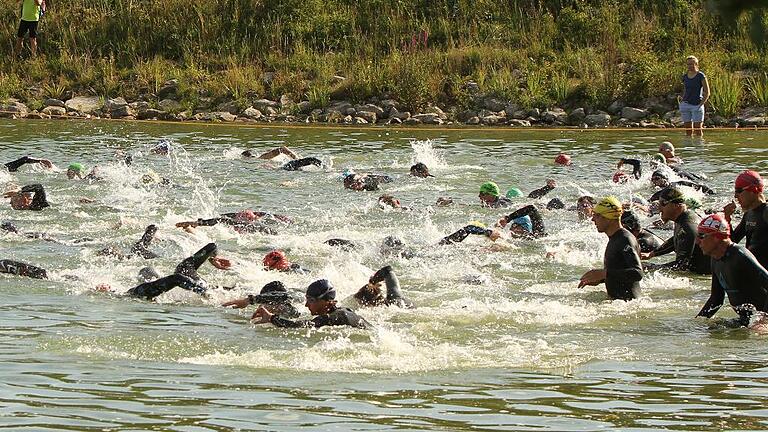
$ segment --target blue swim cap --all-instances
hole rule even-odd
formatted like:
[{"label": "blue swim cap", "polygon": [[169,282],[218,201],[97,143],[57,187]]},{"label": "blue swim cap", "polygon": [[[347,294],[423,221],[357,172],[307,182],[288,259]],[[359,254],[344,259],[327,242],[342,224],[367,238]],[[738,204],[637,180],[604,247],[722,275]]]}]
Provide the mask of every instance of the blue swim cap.
[{"label": "blue swim cap", "polygon": [[513,219],[512,223],[520,226],[526,230],[527,232],[532,233],[533,229],[531,218],[527,215],[516,218],[517,219]]}]

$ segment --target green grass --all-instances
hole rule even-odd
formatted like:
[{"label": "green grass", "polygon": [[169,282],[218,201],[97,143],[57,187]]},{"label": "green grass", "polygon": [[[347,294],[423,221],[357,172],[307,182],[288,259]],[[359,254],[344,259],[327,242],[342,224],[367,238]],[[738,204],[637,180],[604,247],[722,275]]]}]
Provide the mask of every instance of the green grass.
[{"label": "green grass", "polygon": [[764,72],[760,75],[752,76],[747,79],[747,87],[754,102],[760,106],[768,108],[768,73]]},{"label": "green grass", "polygon": [[742,102],[742,95],[743,85],[740,78],[737,75],[727,72],[722,71],[711,74],[709,79],[711,92],[710,102],[716,113],[724,117],[729,118],[737,114]]}]

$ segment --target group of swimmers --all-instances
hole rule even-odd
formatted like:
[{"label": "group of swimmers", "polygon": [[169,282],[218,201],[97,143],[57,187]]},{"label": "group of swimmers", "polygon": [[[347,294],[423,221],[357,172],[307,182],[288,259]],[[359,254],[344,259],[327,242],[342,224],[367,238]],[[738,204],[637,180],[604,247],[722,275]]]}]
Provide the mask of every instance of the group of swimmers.
[{"label": "group of swimmers", "polygon": [[[654,169],[651,182],[660,189],[647,200],[636,198],[624,203],[612,195],[601,199],[583,194],[572,207],[582,220],[591,219],[598,231],[609,237],[602,268],[587,271],[579,280],[578,287],[604,284],[609,298],[629,301],[640,296],[640,283],[646,271],[663,270],[712,275],[711,296],[698,315],[710,317],[722,306],[726,294],[742,325],[749,325],[768,311],[768,210],[763,192],[763,180],[757,172],[748,170],[736,176],[733,195],[743,212],[742,220],[731,230],[731,219],[737,209],[734,202],[703,217],[698,212],[701,204],[685,193],[687,187],[712,195],[716,192],[704,184],[706,178],[685,170],[671,143],[665,141],[648,163]],[[281,327],[318,327],[338,324],[368,329],[371,325],[351,309],[337,305],[337,292],[329,280],[319,279],[311,283],[304,292],[305,305],[313,317],[309,320],[296,320],[300,315],[293,305],[295,298],[279,280],[268,283],[256,294],[226,302],[223,306],[239,308],[258,305],[252,317],[254,323],[269,323]],[[128,290],[124,295],[150,300],[177,287],[205,296],[211,289],[232,289],[209,286],[196,272],[206,262],[223,271],[232,267],[231,261],[219,255],[216,243],[210,243],[180,262],[172,274],[162,277],[150,266],[139,271],[142,283]],[[568,208],[559,198],[552,198],[545,204],[528,204],[500,217],[492,229],[476,221],[442,238],[440,246],[460,242],[473,234],[497,241],[507,229],[509,237],[523,241],[547,236],[544,217],[547,211]],[[212,218],[180,222],[175,226],[186,230],[223,223],[242,234],[253,233],[276,235],[280,227],[292,223],[290,216],[246,209]],[[368,282],[352,297],[359,307],[384,306],[415,307],[402,293],[398,279],[391,266],[384,266],[370,277]],[[50,206],[41,183],[7,189],[4,195],[13,210],[41,211]],[[511,208],[523,192],[511,187],[504,196],[496,182],[488,181],[479,186],[478,196],[481,206],[496,209]],[[248,149],[240,156],[247,158],[272,159],[276,157],[289,158],[278,168],[293,171],[312,166],[323,167],[322,160],[312,157],[302,158],[285,146],[257,155]],[[374,191],[394,179],[382,174],[344,171],[343,187],[356,191]],[[157,256],[149,248],[158,228],[152,224],[127,253],[109,247],[98,253],[124,259],[135,255],[149,260]],[[265,269],[281,272],[311,273],[299,264],[291,263],[282,250],[272,250],[262,260]],[[625,158],[620,160],[612,181],[620,183],[642,179],[642,160]],[[48,277],[46,270],[30,264],[0,259],[0,272],[43,279]],[[660,214],[660,224],[672,224],[673,235],[665,241],[640,225],[640,217]],[[413,256],[400,239],[389,236],[382,242],[382,253],[405,258]],[[97,167],[86,174],[82,164],[68,165],[67,178],[100,181]],[[55,168],[49,160],[25,156],[4,165],[12,173],[25,164],[38,164],[47,169]],[[527,198],[540,199],[557,188],[555,180],[547,180],[545,185],[529,193]],[[410,176],[423,179],[434,177],[421,161],[410,168]],[[382,207],[403,208],[395,196],[383,195],[378,201]],[[329,239],[325,244],[346,249],[356,248],[354,242],[344,239]],[[675,259],[664,264],[650,264],[643,261],[670,253],[675,253]],[[161,142],[151,152],[164,155],[171,151],[170,142]],[[555,164],[567,166],[574,163],[569,155],[558,154]],[[2,229],[11,233],[22,234],[13,223],[3,222]],[[451,197],[439,197],[436,206],[453,205]],[[97,290],[112,292],[111,286],[100,284]],[[632,166],[631,176],[622,171],[625,166]],[[735,244],[746,238],[745,246]]]}]

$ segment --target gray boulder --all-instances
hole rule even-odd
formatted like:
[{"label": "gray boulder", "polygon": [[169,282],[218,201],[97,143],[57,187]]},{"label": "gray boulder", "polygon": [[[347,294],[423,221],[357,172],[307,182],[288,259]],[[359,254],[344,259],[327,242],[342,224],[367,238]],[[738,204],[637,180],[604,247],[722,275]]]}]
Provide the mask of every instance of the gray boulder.
[{"label": "gray boulder", "polygon": [[29,112],[28,107],[24,104],[15,100],[11,100],[7,102],[0,104],[0,117],[11,118],[21,118],[25,117]]},{"label": "gray boulder", "polygon": [[244,117],[251,119],[256,120],[260,119],[263,115],[260,111],[252,106],[247,108],[242,113]]},{"label": "gray boulder", "polygon": [[401,119],[397,118],[389,118],[386,122],[386,124],[391,125],[398,125],[403,123],[403,121]]},{"label": "gray boulder", "polygon": [[302,101],[297,104],[297,106],[298,112],[302,114],[306,114],[312,111],[312,104],[308,101]]},{"label": "gray boulder", "polygon": [[[352,124],[358,125],[363,124],[367,124],[371,123],[364,118],[357,116],[359,117],[354,117],[353,120]],[[374,114],[373,114],[374,116],[376,115]]]},{"label": "gray boulder", "polygon": [[158,104],[158,108],[163,111],[170,112],[178,111],[183,108],[180,103],[172,99],[162,99]]},{"label": "gray boulder", "polygon": [[602,112],[595,114],[587,115],[584,120],[587,125],[591,127],[599,126],[604,127],[609,125],[611,120],[611,116],[606,113]]},{"label": "gray boulder", "polygon": [[59,99],[51,98],[47,98],[49,99],[44,100],[43,105],[46,106],[54,106],[59,107],[66,108],[65,102]]},{"label": "gray boulder", "polygon": [[66,114],[66,108],[58,106],[45,106],[47,107],[43,108],[42,113],[46,114],[50,116],[65,116]]},{"label": "gray boulder", "polygon": [[240,112],[240,108],[235,101],[227,101],[217,105],[215,112],[226,112],[235,115]]},{"label": "gray boulder", "polygon": [[411,118],[419,121],[419,122],[424,124],[439,125],[443,124],[443,121],[438,114],[432,113],[421,113],[423,114],[418,114],[411,117]]},{"label": "gray boulder", "polygon": [[261,111],[261,112],[265,112],[267,108],[271,108],[276,111],[279,106],[278,102],[273,101],[266,99],[259,99],[253,102],[253,107]]},{"label": "gray boulder", "polygon": [[555,108],[553,109],[544,111],[541,115],[541,120],[548,124],[552,124],[556,122],[565,123],[568,117],[567,113],[561,108]]},{"label": "gray boulder", "polygon": [[469,118],[464,122],[468,125],[479,125],[481,122],[480,118],[476,116],[473,116]]},{"label": "gray boulder", "polygon": [[483,107],[491,111],[497,112],[505,110],[508,101],[504,101],[497,98],[490,97],[484,99],[483,103]]},{"label": "gray boulder", "polygon": [[488,115],[481,118],[481,123],[485,125],[490,125],[488,126],[496,125],[503,122],[506,118],[496,115]]},{"label": "gray boulder", "polygon": [[397,108],[400,106],[398,102],[394,100],[390,99],[385,99],[380,102],[380,105],[385,112],[389,112],[392,108]]},{"label": "gray boulder", "polygon": [[737,121],[743,126],[764,126],[766,123],[766,117],[760,116],[752,116],[744,118],[739,118]]},{"label": "gray boulder", "polygon": [[103,111],[109,113],[116,110],[121,109],[128,106],[127,102],[123,97],[113,98],[107,99],[104,103],[103,107]]},{"label": "gray boulder", "polygon": [[508,122],[510,126],[523,127],[529,127],[531,126],[531,122],[526,120],[518,119],[512,119]]},{"label": "gray boulder", "polygon": [[96,114],[100,111],[104,104],[100,97],[94,96],[78,96],[66,101],[65,105],[68,110],[77,112],[81,114]]},{"label": "gray boulder", "polygon": [[357,114],[357,118],[365,119],[366,123],[376,123],[377,119],[377,115],[375,112],[369,111],[358,111]]},{"label": "gray boulder", "polygon": [[226,111],[218,111],[209,113],[209,119],[215,121],[232,122],[236,120],[237,116]]},{"label": "gray boulder", "polygon": [[412,116],[414,117],[410,117],[403,121],[403,124],[408,125],[417,125],[422,124],[422,121],[418,118],[415,117],[417,116]]},{"label": "gray boulder", "polygon": [[584,108],[577,108],[572,110],[568,117],[568,123],[572,125],[576,125],[580,124],[585,120],[586,114]]},{"label": "gray boulder", "polygon": [[627,119],[631,121],[638,121],[644,119],[648,116],[648,111],[643,109],[631,107],[624,107],[621,111],[621,117]]},{"label": "gray boulder", "polygon": [[177,96],[178,88],[178,82],[176,79],[172,79],[165,82],[162,87],[158,90],[157,94],[157,98],[162,100],[163,99],[172,98]]},{"label": "gray boulder", "polygon": [[366,105],[361,105],[355,106],[355,109],[359,112],[370,112],[374,113],[377,117],[383,117],[385,113],[384,109],[374,104],[364,104]]},{"label": "gray boulder", "polygon": [[537,108],[533,108],[526,111],[526,118],[530,117],[536,120],[540,118],[541,113],[539,109]]},{"label": "gray boulder", "polygon": [[134,111],[127,105],[121,107],[117,107],[109,112],[110,118],[122,118],[134,116]]},{"label": "gray boulder", "polygon": [[140,120],[155,119],[163,119],[167,116],[167,112],[156,109],[150,108],[144,108],[138,110],[137,118]]},{"label": "gray boulder", "polygon": [[617,100],[613,102],[612,102],[607,109],[608,113],[615,115],[619,113],[625,106],[624,102],[620,101],[621,100]]},{"label": "gray boulder", "polygon": [[458,121],[467,123],[469,119],[473,118],[478,117],[478,113],[472,110],[465,110],[460,112],[459,112],[456,117]]},{"label": "gray boulder", "polygon": [[394,107],[390,110],[389,114],[389,118],[396,118],[403,121],[408,119],[411,117],[411,113],[407,111],[399,111],[395,108]]},{"label": "gray boulder", "polygon": [[26,118],[31,119],[50,119],[51,116],[47,114],[35,111],[32,112],[27,114]]},{"label": "gray boulder", "polygon": [[425,114],[433,114],[437,115],[440,119],[444,121],[448,118],[446,114],[443,110],[436,106],[428,106],[424,111]]}]

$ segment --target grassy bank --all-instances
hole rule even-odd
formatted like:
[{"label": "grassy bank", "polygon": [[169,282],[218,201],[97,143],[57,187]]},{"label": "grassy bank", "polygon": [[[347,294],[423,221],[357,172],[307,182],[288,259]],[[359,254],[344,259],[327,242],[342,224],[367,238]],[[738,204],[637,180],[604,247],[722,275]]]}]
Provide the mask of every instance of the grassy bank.
[{"label": "grassy bank", "polygon": [[[396,99],[412,111],[431,103],[463,109],[472,106],[478,94],[498,96],[526,107],[571,106],[604,107],[619,98],[630,104],[640,104],[649,98],[664,98],[676,91],[686,55],[698,55],[702,67],[720,87],[713,87],[713,105],[723,113],[748,104],[765,104],[767,57],[749,41],[749,15],[735,28],[726,27],[704,9],[700,1],[678,0],[599,1],[595,0],[435,0],[429,1],[373,0],[365,2],[346,0],[225,0],[192,2],[177,0],[72,0],[67,3],[52,0],[41,24],[39,59],[13,60],[11,40],[0,46],[0,98],[16,97],[31,103],[63,94],[65,90],[131,99],[156,92],[168,78],[179,79],[182,106],[191,108],[205,101],[235,100],[247,106],[249,99],[264,97],[276,99],[285,94],[321,108],[334,98],[360,102],[374,97]],[[15,34],[19,14],[16,0],[0,0],[4,34]]]}]

